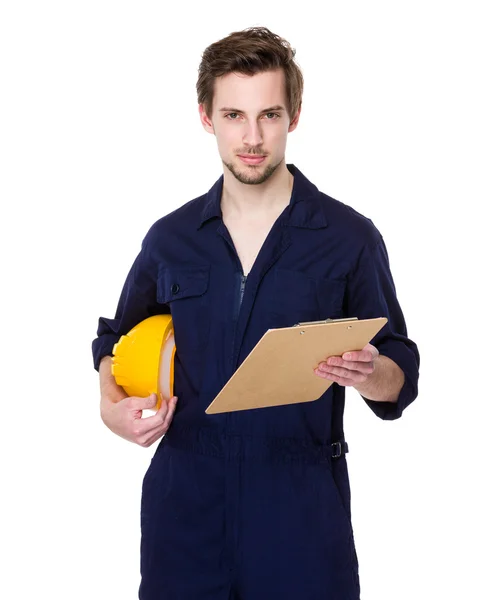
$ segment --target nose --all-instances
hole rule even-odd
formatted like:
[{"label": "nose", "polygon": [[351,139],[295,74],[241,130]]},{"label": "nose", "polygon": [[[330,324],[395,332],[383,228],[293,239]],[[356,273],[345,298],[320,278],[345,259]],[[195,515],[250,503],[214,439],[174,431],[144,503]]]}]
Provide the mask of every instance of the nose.
[{"label": "nose", "polygon": [[243,143],[248,147],[255,147],[261,145],[263,142],[263,138],[261,132],[261,128],[258,119],[254,121],[247,120],[244,133],[243,139]]}]

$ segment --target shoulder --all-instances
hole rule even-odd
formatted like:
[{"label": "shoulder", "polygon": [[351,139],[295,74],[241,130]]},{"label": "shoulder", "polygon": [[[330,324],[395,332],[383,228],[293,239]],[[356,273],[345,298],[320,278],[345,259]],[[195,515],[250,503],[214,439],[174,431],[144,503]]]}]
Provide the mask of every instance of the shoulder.
[{"label": "shoulder", "polygon": [[366,245],[373,246],[377,244],[382,238],[381,234],[371,218],[362,214],[351,206],[319,190],[318,199],[328,225],[333,233],[348,240],[354,240],[358,245],[362,247]]},{"label": "shoulder", "polygon": [[182,232],[189,232],[194,230],[198,227],[200,220],[202,211],[205,205],[207,194],[204,194],[187,202],[171,212],[154,222],[149,229],[143,242],[152,245],[165,238],[163,236],[176,236]]}]

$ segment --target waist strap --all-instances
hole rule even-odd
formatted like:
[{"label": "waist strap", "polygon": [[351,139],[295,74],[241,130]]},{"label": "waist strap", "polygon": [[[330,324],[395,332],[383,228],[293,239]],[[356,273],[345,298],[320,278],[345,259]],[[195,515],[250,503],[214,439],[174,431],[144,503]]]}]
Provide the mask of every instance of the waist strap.
[{"label": "waist strap", "polygon": [[320,443],[310,440],[300,438],[259,436],[246,434],[227,433],[205,428],[195,429],[190,429],[171,427],[161,440],[159,447],[164,446],[181,449],[190,452],[231,460],[265,460],[283,462],[295,462],[324,463],[331,459],[337,459],[349,451],[348,444],[344,439],[326,443]]}]

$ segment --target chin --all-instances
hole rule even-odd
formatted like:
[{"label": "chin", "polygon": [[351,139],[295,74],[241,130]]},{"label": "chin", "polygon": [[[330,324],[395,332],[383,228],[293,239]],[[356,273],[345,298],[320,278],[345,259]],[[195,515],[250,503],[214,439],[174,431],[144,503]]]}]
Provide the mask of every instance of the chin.
[{"label": "chin", "polygon": [[239,182],[250,185],[256,185],[261,184],[268,180],[276,170],[283,160],[282,158],[277,164],[270,162],[269,155],[267,155],[266,159],[261,165],[246,165],[236,154],[230,161],[222,159],[223,164],[227,167],[232,174]]},{"label": "chin", "polygon": [[247,165],[241,162],[241,164],[223,161],[225,165],[237,180],[242,183],[250,185],[257,185],[263,183],[268,180],[276,169],[278,165],[274,165],[266,162],[260,165]]}]

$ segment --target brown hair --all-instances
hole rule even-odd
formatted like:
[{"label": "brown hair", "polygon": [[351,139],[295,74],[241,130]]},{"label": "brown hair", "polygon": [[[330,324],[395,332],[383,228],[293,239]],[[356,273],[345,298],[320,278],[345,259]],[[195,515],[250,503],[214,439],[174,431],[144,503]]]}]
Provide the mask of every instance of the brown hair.
[{"label": "brown hair", "polygon": [[292,121],[301,105],[303,90],[303,75],[294,58],[296,52],[286,40],[273,33],[265,27],[250,27],[238,32],[233,32],[228,36],[210,45],[203,53],[199,69],[199,74],[196,86],[198,103],[204,105],[207,116],[211,119],[212,113],[215,78],[234,72],[250,75],[280,68],[284,70],[286,85],[286,95],[290,120]]}]

